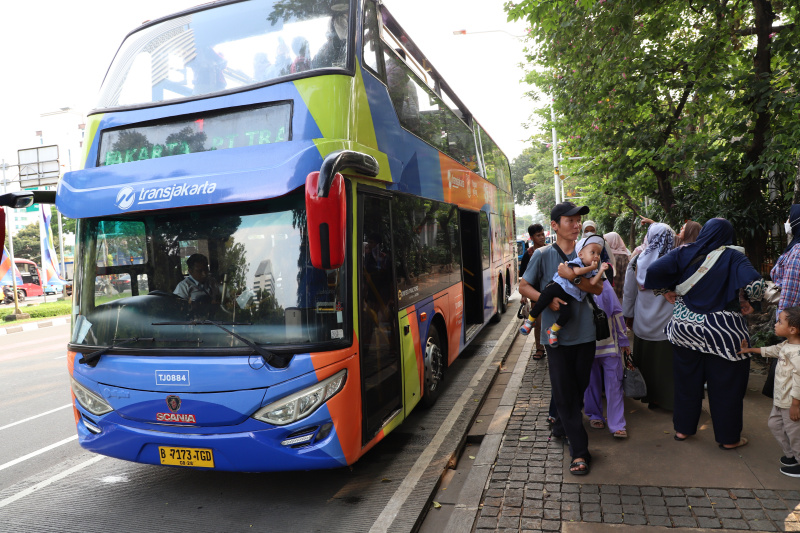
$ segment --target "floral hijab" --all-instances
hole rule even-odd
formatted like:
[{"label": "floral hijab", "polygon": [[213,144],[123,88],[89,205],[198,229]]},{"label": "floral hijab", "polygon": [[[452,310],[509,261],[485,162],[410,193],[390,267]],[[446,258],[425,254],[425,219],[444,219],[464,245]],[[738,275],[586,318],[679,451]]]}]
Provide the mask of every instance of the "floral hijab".
[{"label": "floral hijab", "polygon": [[641,289],[644,285],[648,268],[654,261],[663,256],[674,248],[675,233],[667,224],[659,223],[654,223],[649,228],[647,234],[647,245],[643,252],[638,256],[636,275],[637,283]]}]

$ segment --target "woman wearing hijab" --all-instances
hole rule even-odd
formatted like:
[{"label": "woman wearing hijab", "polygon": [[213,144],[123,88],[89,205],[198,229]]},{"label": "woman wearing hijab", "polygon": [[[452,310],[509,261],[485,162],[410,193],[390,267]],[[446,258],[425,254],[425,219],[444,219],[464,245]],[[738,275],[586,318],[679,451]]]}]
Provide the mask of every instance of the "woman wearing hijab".
[{"label": "woman wearing hijab", "polygon": [[617,297],[621,301],[623,298],[624,283],[628,264],[630,260],[630,254],[623,240],[619,234],[615,232],[609,232],[604,235],[609,253],[613,261],[614,274],[613,287]]},{"label": "woman wearing hijab", "polygon": [[627,325],[634,331],[633,362],[640,370],[647,384],[647,394],[641,401],[648,404],[650,408],[660,407],[669,410],[673,410],[674,380],[673,375],[672,348],[663,330],[673,313],[673,305],[661,295],[656,295],[651,291],[643,289],[648,269],[655,261],[664,256],[674,248],[674,232],[667,224],[655,223],[649,227],[646,238],[646,246],[642,252],[631,259],[627,269],[624,287],[623,312]]},{"label": "woman wearing hijab", "polygon": [[676,247],[692,243],[696,241],[702,228],[702,225],[696,222],[689,220],[682,227],[676,239]]},{"label": "woman wearing hijab", "polygon": [[696,433],[701,411],[705,382],[707,382],[709,405],[716,439],[721,449],[734,449],[748,443],[742,436],[743,399],[747,388],[750,364],[748,354],[739,354],[743,341],[750,342],[745,315],[753,310],[749,303],[763,299],[765,283],[739,247],[733,246],[734,228],[726,219],[716,218],[707,222],[701,231],[696,242],[679,248],[650,265],[644,286],[657,292],[670,290],[676,298],[673,315],[666,327],[666,334],[673,347],[675,391],[675,404],[673,420],[676,440],[682,441]]}]

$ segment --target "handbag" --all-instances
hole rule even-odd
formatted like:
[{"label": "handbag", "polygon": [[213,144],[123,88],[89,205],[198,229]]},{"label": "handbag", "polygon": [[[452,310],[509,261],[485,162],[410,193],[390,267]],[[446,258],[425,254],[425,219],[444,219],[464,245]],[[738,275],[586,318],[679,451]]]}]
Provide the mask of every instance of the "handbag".
[{"label": "handbag", "polygon": [[640,370],[636,368],[631,369],[626,366],[624,370],[623,379],[623,390],[626,397],[637,399],[641,398],[647,395],[647,387]]},{"label": "handbag", "polygon": [[[606,339],[611,336],[607,314],[596,305],[592,294],[587,293],[586,297],[593,309],[593,319],[595,327],[596,340]],[[566,255],[555,242],[552,246],[557,252],[563,258],[565,262],[569,261]]]},{"label": "handbag", "polygon": [[605,339],[611,336],[611,333],[609,325],[609,320],[607,314],[601,309],[597,305],[594,300],[593,295],[587,293],[587,297],[593,309],[593,318],[595,327],[596,339],[600,340]]}]

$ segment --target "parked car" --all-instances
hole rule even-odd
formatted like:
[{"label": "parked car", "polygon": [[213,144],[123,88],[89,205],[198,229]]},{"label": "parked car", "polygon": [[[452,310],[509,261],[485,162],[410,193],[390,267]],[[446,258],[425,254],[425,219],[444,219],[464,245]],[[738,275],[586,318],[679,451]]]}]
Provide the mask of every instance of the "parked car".
[{"label": "parked car", "polygon": [[115,278],[111,282],[117,292],[121,293],[127,290],[130,291],[131,289],[131,279],[130,274],[124,273]]}]

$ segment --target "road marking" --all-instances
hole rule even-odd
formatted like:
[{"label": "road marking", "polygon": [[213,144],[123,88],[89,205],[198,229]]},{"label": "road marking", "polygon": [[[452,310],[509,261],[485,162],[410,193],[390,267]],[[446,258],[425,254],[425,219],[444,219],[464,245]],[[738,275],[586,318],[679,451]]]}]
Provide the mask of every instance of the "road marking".
[{"label": "road marking", "polygon": [[4,464],[0,465],[0,471],[25,461],[36,456],[73,441],[77,439],[77,435],[73,436],[35,451]]},{"label": "road marking", "polygon": [[71,403],[33,416],[4,426],[0,427],[0,431],[29,421],[67,408],[72,407]]},{"label": "road marking", "polygon": [[400,510],[413,491],[417,483],[434,458],[435,454],[462,412],[465,404],[475,392],[473,388],[479,383],[488,368],[493,361],[497,352],[503,344],[503,341],[518,325],[516,320],[512,320],[500,337],[491,352],[485,359],[477,371],[468,387],[463,392],[431,441],[422,453],[385,507],[383,511],[370,529],[370,533],[380,533],[388,531]]},{"label": "road marking", "polygon": [[0,502],[0,509],[12,503],[68,476],[105,458],[104,456],[100,456],[98,455],[88,460],[49,478],[1,501]]}]

